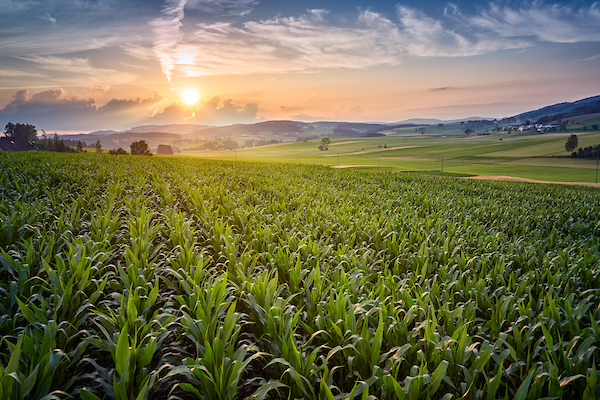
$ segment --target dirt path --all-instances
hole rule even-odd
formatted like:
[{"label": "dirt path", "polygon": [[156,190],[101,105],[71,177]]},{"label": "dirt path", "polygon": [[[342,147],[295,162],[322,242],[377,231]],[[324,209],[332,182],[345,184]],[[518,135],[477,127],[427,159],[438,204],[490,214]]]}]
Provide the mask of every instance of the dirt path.
[{"label": "dirt path", "polygon": [[533,183],[561,184],[564,185],[573,185],[595,187],[600,187],[600,183],[573,182],[566,182],[544,181],[524,178],[520,178],[507,176],[474,176],[472,177],[465,177],[465,179],[489,180],[502,181],[528,182]]},{"label": "dirt path", "polygon": [[352,168],[369,167],[378,167],[375,165],[335,165],[337,166],[332,166],[332,168],[340,169],[347,168]]}]

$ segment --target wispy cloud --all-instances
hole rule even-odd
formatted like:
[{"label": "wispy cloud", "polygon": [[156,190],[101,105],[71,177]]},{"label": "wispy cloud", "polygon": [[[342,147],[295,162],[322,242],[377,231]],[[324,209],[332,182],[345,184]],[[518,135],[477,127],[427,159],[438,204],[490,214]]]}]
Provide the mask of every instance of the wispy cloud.
[{"label": "wispy cloud", "polygon": [[36,73],[19,70],[0,70],[0,77],[18,77],[39,78],[47,78],[47,75]]},{"label": "wispy cloud", "polygon": [[153,49],[161,64],[162,70],[170,83],[173,71],[176,65],[176,57],[174,50],[179,42],[183,37],[180,31],[182,25],[181,21],[184,17],[184,10],[187,0],[169,0],[164,8],[162,17],[151,22],[156,38]]},{"label": "wispy cloud", "polygon": [[48,13],[44,14],[46,15],[41,16],[41,19],[49,22],[54,25],[55,23],[56,25],[57,20],[54,18]]},{"label": "wispy cloud", "polygon": [[188,7],[198,9],[202,11],[223,16],[243,16],[249,14],[259,2],[258,0],[190,0],[188,3]]},{"label": "wispy cloud", "polygon": [[461,57],[481,55],[502,50],[529,48],[539,41],[558,42],[600,41],[600,11],[597,5],[577,9],[565,6],[545,4],[541,2],[525,3],[518,7],[491,5],[475,13],[463,14],[456,5],[449,3],[444,14],[435,18],[418,9],[398,5],[395,19],[370,10],[360,10],[354,20],[345,19],[343,24],[336,23],[338,19],[326,10],[308,10],[304,15],[288,17],[282,16],[257,21],[202,23],[182,28],[184,8],[223,9],[235,3],[239,10],[250,9],[256,1],[198,0],[170,2],[164,13],[166,17],[153,22],[157,36],[155,52],[161,61],[166,76],[170,79],[176,73],[186,76],[286,71],[331,68],[362,68],[376,65],[401,63],[406,56],[427,57]]},{"label": "wispy cloud", "polygon": [[492,3],[487,10],[483,10],[479,15],[463,17],[469,19],[472,24],[479,28],[495,34],[503,38],[526,37],[532,37],[542,41],[559,43],[596,42],[600,41],[600,9],[597,2],[588,7],[575,8],[571,6],[556,4],[547,4],[538,0],[531,3],[526,3],[517,8],[511,8],[507,6],[499,6]]},{"label": "wispy cloud", "polygon": [[[137,75],[113,69],[95,67],[91,64],[89,59],[79,58],[70,58],[51,56],[31,56],[27,57],[19,57],[21,60],[36,64],[39,69],[55,72],[53,80],[57,82],[65,81],[65,83],[73,84],[80,82],[84,85],[108,83],[115,84],[120,84],[130,82],[136,79]],[[60,75],[55,74],[60,71]],[[64,74],[64,78],[60,77]]]}]

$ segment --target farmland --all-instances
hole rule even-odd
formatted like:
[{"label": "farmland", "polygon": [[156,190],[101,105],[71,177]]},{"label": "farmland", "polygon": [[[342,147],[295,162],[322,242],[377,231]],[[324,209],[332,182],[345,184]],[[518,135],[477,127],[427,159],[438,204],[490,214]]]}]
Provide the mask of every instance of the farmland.
[{"label": "farmland", "polygon": [[[410,399],[599,398],[598,371],[600,360],[600,199],[597,189],[508,182],[485,182],[440,176],[334,169],[319,165],[247,162],[176,157],[109,156],[104,154],[0,153],[0,399],[84,398],[101,399],[199,398],[204,399],[324,399],[353,398]],[[411,150],[389,150],[395,157]]]},{"label": "farmland", "polygon": [[[442,172],[457,175],[504,175],[548,181],[577,182],[596,182],[596,160],[569,158],[564,146],[568,133],[557,134],[517,133],[493,133],[488,136],[460,137],[455,125],[449,125],[441,129],[436,126],[426,128],[423,135],[417,134],[413,128],[401,129],[391,132],[386,137],[368,138],[333,138],[328,151],[318,151],[320,139],[303,142],[289,142],[270,146],[218,151],[185,151],[179,155],[224,160],[248,160],[266,162],[277,162],[315,164],[334,166],[341,165],[361,166],[365,169],[396,171]],[[579,139],[579,148],[600,143],[600,133],[589,131],[574,131]]]}]

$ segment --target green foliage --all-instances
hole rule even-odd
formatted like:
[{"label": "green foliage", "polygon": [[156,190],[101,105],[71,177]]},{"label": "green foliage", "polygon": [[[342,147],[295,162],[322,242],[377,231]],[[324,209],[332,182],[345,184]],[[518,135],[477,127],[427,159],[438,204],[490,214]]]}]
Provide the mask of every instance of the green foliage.
[{"label": "green foliage", "polygon": [[18,139],[22,139],[28,142],[34,142],[37,138],[37,131],[34,125],[26,124],[22,124],[20,123],[14,124],[10,122],[5,126],[5,136]]},{"label": "green foliage", "polygon": [[322,139],[321,138],[321,143],[319,147],[319,150],[324,151],[328,150],[328,147],[331,142],[331,139],[327,137],[326,137]]},{"label": "green foliage", "polygon": [[131,142],[130,148],[131,154],[134,155],[147,155],[151,156],[152,154],[149,149],[148,144],[143,140],[139,140],[141,141],[136,141],[132,143]]},{"label": "green foliage", "polygon": [[571,152],[576,148],[577,148],[578,143],[578,139],[576,135],[575,134],[571,134],[568,138],[565,144],[565,149],[567,152]]},{"label": "green foliage", "polygon": [[127,153],[124,149],[119,147],[118,149],[114,150],[115,149],[110,149],[108,153],[112,155],[126,155]]},{"label": "green foliage", "polygon": [[600,202],[596,188],[471,181],[443,177],[336,170],[314,166],[221,162],[186,159],[40,153],[1,153],[0,164],[0,399],[81,398],[85,400],[113,399],[187,398],[212,399],[362,398],[401,399],[598,398],[600,295]]}]

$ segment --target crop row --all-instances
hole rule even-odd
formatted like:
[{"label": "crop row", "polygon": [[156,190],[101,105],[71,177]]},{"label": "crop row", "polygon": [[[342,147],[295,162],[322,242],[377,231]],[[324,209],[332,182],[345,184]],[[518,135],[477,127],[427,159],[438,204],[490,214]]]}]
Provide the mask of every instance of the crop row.
[{"label": "crop row", "polygon": [[82,154],[4,154],[0,157],[0,399],[84,398],[96,399],[199,398],[203,399],[274,398],[336,399],[340,398],[475,399],[600,398],[597,370],[600,358],[600,199],[596,189],[498,182],[484,182],[409,174],[369,173],[309,166],[202,161],[190,159],[118,157]]}]

